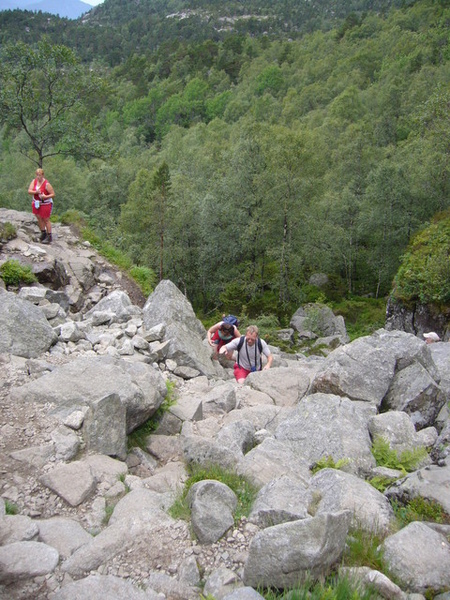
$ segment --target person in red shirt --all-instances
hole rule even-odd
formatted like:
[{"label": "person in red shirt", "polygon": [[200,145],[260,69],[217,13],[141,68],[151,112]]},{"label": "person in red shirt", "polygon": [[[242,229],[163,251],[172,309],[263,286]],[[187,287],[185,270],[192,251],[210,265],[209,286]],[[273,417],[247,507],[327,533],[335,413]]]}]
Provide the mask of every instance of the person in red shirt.
[{"label": "person in red shirt", "polygon": [[44,177],[44,170],[39,167],[36,171],[36,177],[29,185],[28,192],[33,197],[32,204],[32,211],[36,216],[41,233],[39,241],[49,245],[52,241],[52,227],[50,219],[53,206],[53,199],[55,195],[54,191],[51,185]]},{"label": "person in red shirt", "polygon": [[[236,326],[224,321],[220,321],[208,329],[207,334],[208,342],[214,349],[213,358],[217,360],[220,348],[235,338],[240,338],[240,332]],[[233,354],[227,355],[227,358],[231,360]]]}]

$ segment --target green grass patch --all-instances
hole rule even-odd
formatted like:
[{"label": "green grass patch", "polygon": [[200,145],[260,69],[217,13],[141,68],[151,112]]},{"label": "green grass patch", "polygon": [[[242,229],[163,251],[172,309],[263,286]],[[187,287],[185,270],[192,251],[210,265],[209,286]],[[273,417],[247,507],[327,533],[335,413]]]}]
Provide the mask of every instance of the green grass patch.
[{"label": "green grass patch", "polygon": [[82,230],[86,225],[88,218],[86,214],[78,210],[74,209],[70,209],[59,215],[58,219],[62,224],[67,226],[71,225],[75,226],[78,231]]},{"label": "green grass patch", "polygon": [[325,457],[320,458],[311,468],[312,473],[314,474],[323,469],[329,468],[334,469],[341,469],[350,462],[348,458],[342,459],[337,460],[339,461],[334,461],[333,457],[329,455]]},{"label": "green grass patch", "polygon": [[358,527],[351,530],[347,538],[345,550],[343,556],[342,562],[344,566],[353,567],[366,566],[386,573],[386,565],[384,559],[383,552],[380,546],[384,538],[381,534]]},{"label": "green grass patch", "polygon": [[308,576],[303,583],[294,589],[281,591],[274,589],[258,590],[261,595],[267,600],[377,600],[379,596],[374,589],[369,586],[363,587],[356,581],[345,575],[337,574],[331,574],[323,581],[318,581]]},{"label": "green grass patch", "polygon": [[33,273],[30,266],[22,266],[19,261],[13,259],[8,260],[0,266],[0,278],[2,278],[6,286],[16,286],[22,284],[30,284],[36,282],[37,278]]},{"label": "green grass patch", "polygon": [[403,504],[396,500],[391,501],[394,513],[401,528],[415,521],[425,521],[443,524],[450,525],[450,517],[439,503],[434,500],[418,496]]},{"label": "green grass patch", "polygon": [[382,493],[392,484],[394,480],[391,478],[380,475],[374,477],[367,481],[373,486],[373,487]]},{"label": "green grass patch", "polygon": [[172,406],[176,403],[175,383],[170,381],[166,381],[167,393],[163,402],[154,414],[146,421],[132,432],[128,437],[128,450],[134,447],[138,447],[146,451],[146,438],[156,430],[163,415]]},{"label": "green grass patch", "polygon": [[155,272],[151,269],[147,267],[141,266],[133,266],[129,269],[129,273],[133,280],[138,284],[145,296],[148,296],[153,291],[155,286],[157,282],[157,278]]},{"label": "green grass patch", "polygon": [[8,515],[14,515],[18,514],[19,511],[17,506],[15,504],[8,500],[5,500],[5,513]]},{"label": "green grass patch", "polygon": [[201,466],[197,464],[193,464],[188,467],[190,476],[186,482],[183,490],[169,510],[169,514],[176,519],[190,520],[190,508],[187,501],[187,496],[192,486],[196,483],[205,480],[216,480],[228,486],[236,495],[238,500],[237,507],[234,514],[235,524],[244,516],[248,516],[257,494],[258,489],[245,478],[240,476],[233,472],[214,465],[206,466]]},{"label": "green grass patch", "polygon": [[4,222],[6,223],[0,223],[0,240],[4,242],[6,242],[10,240],[15,238],[17,236],[17,232],[16,228],[13,224],[9,222]]},{"label": "green grass patch", "polygon": [[370,335],[377,330],[385,326],[386,314],[386,299],[364,298],[352,298],[345,300],[334,302],[329,304],[335,315],[339,315],[343,316],[348,334],[351,341],[359,337]]},{"label": "green grass patch", "polygon": [[389,442],[381,436],[377,436],[374,440],[372,446],[372,453],[378,466],[382,466],[393,469],[399,470],[404,474],[416,470],[418,467],[428,455],[428,453],[425,447],[419,447],[412,450],[406,450],[400,453],[390,447]]},{"label": "green grass patch", "polygon": [[132,259],[124,253],[116,248],[107,241],[102,239],[94,230],[88,227],[84,227],[81,232],[84,239],[88,241],[99,253],[111,263],[117,266],[121,269],[128,272],[133,266]]}]

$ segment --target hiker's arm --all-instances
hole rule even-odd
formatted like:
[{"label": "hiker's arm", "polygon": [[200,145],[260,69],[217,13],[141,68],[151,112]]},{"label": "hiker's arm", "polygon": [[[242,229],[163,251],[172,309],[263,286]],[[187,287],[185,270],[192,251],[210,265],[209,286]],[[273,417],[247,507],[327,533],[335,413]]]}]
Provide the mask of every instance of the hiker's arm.
[{"label": "hiker's arm", "polygon": [[270,369],[271,366],[273,361],[273,355],[271,354],[270,353],[267,357],[267,362],[263,368],[263,370],[267,370]]},{"label": "hiker's arm", "polygon": [[222,322],[219,322],[212,326],[211,326],[207,332],[207,336],[208,342],[210,345],[214,345],[211,340],[212,335],[219,329]]}]

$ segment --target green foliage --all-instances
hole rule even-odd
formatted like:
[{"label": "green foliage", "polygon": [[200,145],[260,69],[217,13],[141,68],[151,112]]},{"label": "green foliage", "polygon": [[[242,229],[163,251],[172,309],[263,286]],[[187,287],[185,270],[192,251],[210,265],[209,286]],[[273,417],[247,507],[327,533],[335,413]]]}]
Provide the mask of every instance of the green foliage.
[{"label": "green foliage", "polygon": [[17,505],[8,500],[5,500],[5,513],[8,515],[14,515],[18,514],[19,511]]},{"label": "green foliage", "polygon": [[324,580],[318,581],[309,575],[305,577],[305,581],[295,588],[291,590],[283,591],[273,589],[263,590],[258,590],[266,600],[375,600],[380,597],[370,586],[362,587],[361,584],[346,575],[342,575],[340,573],[327,576]]},{"label": "green foliage", "polygon": [[[164,7],[149,0],[128,4],[113,0],[96,8],[88,22],[73,23],[36,14],[31,23],[20,11],[0,11],[2,129],[0,174],[12,184],[0,192],[0,206],[29,211],[27,163],[23,155],[43,157],[58,197],[55,210],[80,209],[105,242],[130,257],[129,266],[145,266],[175,283],[191,301],[196,312],[206,315],[225,306],[232,312],[254,318],[273,313],[284,327],[295,310],[304,303],[387,297],[409,241],[437,214],[449,210],[448,177],[449,102],[448,69],[448,8],[444,2],[380,2],[336,0],[330,12],[323,3],[269,2],[245,5],[254,17],[238,19],[241,11],[227,5],[220,7],[220,18],[230,9],[237,18],[231,29],[219,26],[218,5],[203,3],[208,20],[198,10],[185,19],[167,15]],[[444,250],[437,252],[438,239],[432,243],[434,258],[401,270],[398,288],[406,299],[425,293],[435,302],[445,302],[448,277]],[[349,337],[369,334],[385,321],[374,304],[369,310],[353,306],[347,312]],[[34,148],[17,114],[23,108],[38,136]],[[308,284],[312,275],[326,273],[331,284],[318,290]],[[165,163],[170,195],[154,179],[154,173]],[[28,76],[23,99],[18,103],[14,86],[20,75]],[[47,115],[56,107],[63,108],[47,123]],[[56,104],[44,104],[54,92]],[[44,85],[55,74],[55,86]],[[64,111],[65,100],[74,102]]]},{"label": "green foliage", "polygon": [[428,499],[421,496],[418,496],[403,504],[393,499],[392,504],[394,513],[401,528],[415,521],[426,521],[450,525],[450,515],[446,513],[442,506],[436,501],[432,499]]},{"label": "green foliage", "polygon": [[90,242],[93,247],[110,262],[125,271],[129,271],[132,267],[132,261],[128,256],[108,242],[102,239],[93,229],[87,227],[82,230],[82,234],[85,239]]},{"label": "green foliage", "polygon": [[382,476],[375,476],[369,480],[369,483],[376,489],[382,493],[390,486],[393,482],[392,478],[390,478]]},{"label": "green foliage", "polygon": [[156,284],[156,275],[153,270],[147,267],[139,266],[132,266],[129,271],[131,276],[138,284],[143,292],[146,296],[150,295],[154,288]]},{"label": "green foliage", "polygon": [[190,475],[184,486],[183,490],[169,510],[169,513],[173,518],[180,519],[190,520],[190,508],[187,502],[187,496],[190,489],[195,483],[205,480],[216,480],[228,486],[236,495],[238,500],[237,507],[234,514],[234,518],[236,523],[244,516],[248,516],[257,493],[257,488],[253,485],[245,478],[216,465],[204,466],[192,463],[189,467]]},{"label": "green foliage", "polygon": [[381,436],[377,436],[373,441],[372,448],[372,453],[376,461],[377,465],[399,470],[404,473],[414,471],[428,455],[427,451],[425,447],[419,447],[412,450],[405,450],[400,453],[390,447],[389,442]]},{"label": "green foliage", "polygon": [[146,442],[148,436],[155,432],[165,412],[167,412],[176,402],[175,384],[170,381],[166,381],[166,386],[167,392],[163,402],[153,415],[146,421],[132,432],[128,437],[128,448],[138,447],[146,451]]},{"label": "green foliage", "polygon": [[8,222],[4,222],[6,223],[0,223],[0,240],[4,242],[6,242],[10,240],[15,238],[17,234],[16,227],[12,224]]},{"label": "green foliage", "polygon": [[19,138],[20,151],[41,168],[45,159],[57,155],[85,156],[91,153],[96,141],[93,131],[93,123],[89,121],[89,109],[95,106],[99,100],[102,81],[93,73],[82,68],[76,55],[71,49],[63,45],[51,44],[48,38],[44,36],[34,47],[21,42],[4,45],[1,50],[2,68],[0,72],[0,122],[22,134]]},{"label": "green foliage", "polygon": [[350,531],[346,541],[346,545],[342,561],[343,565],[350,567],[366,566],[381,572],[386,572],[387,567],[384,561],[383,550],[379,547],[384,538],[381,534],[359,527],[354,528]]},{"label": "green foliage", "polygon": [[450,212],[445,215],[439,215],[430,226],[415,235],[402,259],[401,265],[395,279],[395,296],[404,302],[417,301],[423,304],[429,303],[438,304],[450,304],[450,261],[449,257],[450,239]]},{"label": "green foliage", "polygon": [[349,459],[345,458],[346,459],[340,459],[335,462],[333,457],[329,455],[325,457],[320,458],[311,468],[311,472],[314,474],[321,470],[326,468],[335,469],[339,470],[349,463]]},{"label": "green foliage", "polygon": [[0,266],[0,276],[3,280],[6,286],[17,286],[21,284],[30,284],[37,281],[36,277],[33,273],[30,266],[22,266],[19,261],[13,259],[9,259]]},{"label": "green foliage", "polygon": [[367,335],[371,335],[375,331],[384,327],[386,315],[386,303],[384,299],[366,298],[357,298],[353,297],[348,299],[344,299],[339,302],[334,302],[330,304],[335,315],[340,315],[344,317],[347,332],[351,340]]},{"label": "green foliage", "polygon": [[69,209],[61,214],[59,218],[60,222],[64,225],[73,225],[79,230],[85,228],[87,223],[87,215],[81,211],[74,209]]}]

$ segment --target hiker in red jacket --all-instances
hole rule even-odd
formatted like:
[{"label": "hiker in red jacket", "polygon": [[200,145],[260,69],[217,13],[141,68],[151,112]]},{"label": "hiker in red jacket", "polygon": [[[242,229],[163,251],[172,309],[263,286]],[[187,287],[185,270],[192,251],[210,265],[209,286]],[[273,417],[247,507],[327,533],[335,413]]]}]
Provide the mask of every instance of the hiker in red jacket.
[{"label": "hiker in red jacket", "polygon": [[52,241],[52,227],[50,219],[53,206],[53,200],[55,193],[50,183],[44,177],[44,170],[39,167],[36,171],[36,178],[29,184],[28,193],[33,196],[32,205],[32,211],[36,216],[41,233],[39,241],[45,244],[50,244]]}]

